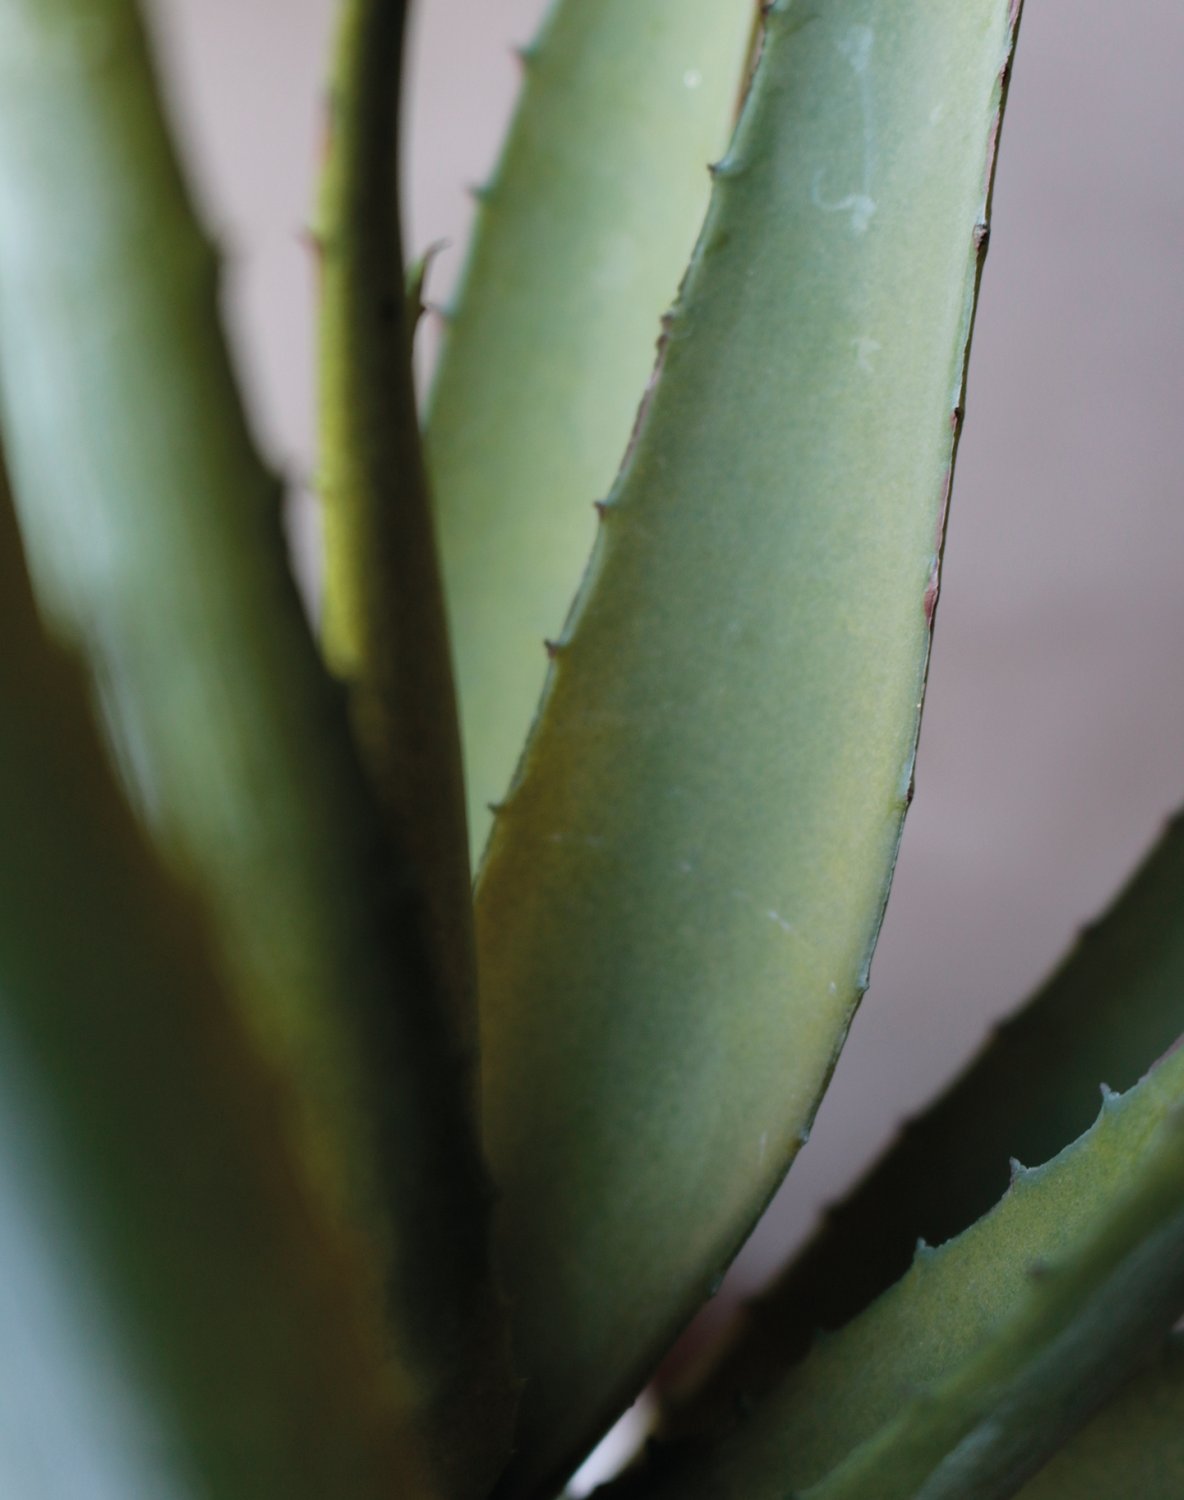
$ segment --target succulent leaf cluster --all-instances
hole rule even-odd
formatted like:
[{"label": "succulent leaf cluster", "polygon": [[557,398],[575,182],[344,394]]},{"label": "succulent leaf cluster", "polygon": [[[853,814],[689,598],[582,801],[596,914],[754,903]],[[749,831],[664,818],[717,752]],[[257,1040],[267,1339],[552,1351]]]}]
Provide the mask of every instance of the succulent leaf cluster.
[{"label": "succulent leaf cluster", "polygon": [[[21,1500],[550,1500],[637,1393],[726,1268],[803,1144],[865,989],[909,801],[998,141],[1019,22],[1019,0],[772,0],[557,0],[523,61],[521,102],[478,220],[432,390],[417,392],[412,357],[427,267],[403,245],[398,170],[405,6],[396,0],[341,0],[315,242],[319,271],[319,491],[324,517],[324,606],[311,624],[287,557],[283,487],[257,454],[220,328],[218,256],[192,208],[136,0],[0,0],[0,1496]],[[663,1397],[652,1444],[611,1485],[626,1500],[988,1500],[1184,1494],[1180,1317],[1184,1309],[1183,834],[1174,823],[1107,916],[829,1216],[781,1277]]]}]

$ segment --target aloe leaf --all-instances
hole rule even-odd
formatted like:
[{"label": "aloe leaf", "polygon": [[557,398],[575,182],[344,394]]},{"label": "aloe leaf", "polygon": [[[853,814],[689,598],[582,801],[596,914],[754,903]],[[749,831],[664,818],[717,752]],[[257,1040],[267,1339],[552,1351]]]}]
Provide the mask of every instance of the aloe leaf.
[{"label": "aloe leaf", "polygon": [[357,1236],[325,1218],[320,1192],[290,1145],[288,1084],[258,1055],[221,983],[202,923],[146,845],[114,782],[87,710],[83,676],[46,642],[37,626],[6,493],[0,493],[0,1031],[0,1491],[10,1497],[184,1500],[431,1496],[414,1431],[414,1386],[387,1350],[370,1252]]},{"label": "aloe leaf", "polygon": [[808,1496],[810,1500],[906,1500],[980,1500],[1011,1495],[1122,1381],[1179,1317],[1184,1301],[1184,1054],[1176,1051],[1124,1095],[1107,1094],[1093,1128],[1041,1168],[1017,1168],[1011,1187],[993,1211],[937,1250],[921,1244],[906,1276],[839,1333],[819,1340],[808,1357],[764,1396],[741,1426],[719,1443],[672,1449],[640,1491],[652,1500],[675,1493],[683,1500]]},{"label": "aloe leaf", "polygon": [[560,1477],[586,1440],[630,1399],[653,1360],[719,1276],[804,1140],[866,979],[909,796],[941,541],[1015,7],[1000,0],[906,6],[844,0],[816,13],[788,2],[773,6],[754,82],[668,332],[659,371],[603,523],[589,576],[556,652],[547,697],[512,793],[497,818],[477,896],[487,1148],[505,1201],[499,1227],[519,1358],[528,1377],[513,1490]]},{"label": "aloe leaf", "polygon": [[391,1341],[414,1370],[421,1423],[445,1454],[456,1446],[456,1407],[472,1402],[480,1420],[504,1411],[501,1320],[487,1267],[486,1187],[469,1106],[468,1067],[446,1025],[420,938],[405,852],[384,839],[351,739],[340,688],[326,674],[291,579],[282,538],[279,489],[255,456],[232,377],[216,308],[216,260],[194,220],[164,126],[136,8],[130,0],[0,0],[0,393],[18,506],[39,601],[56,633],[83,652],[147,819],[171,869],[199,896],[217,940],[220,967],[268,1059],[299,1082],[291,1126],[331,1212],[348,1216],[374,1241],[374,1274],[385,1282]]},{"label": "aloe leaf", "polygon": [[408,289],[404,276],[397,183],[399,89],[405,6],[385,0],[349,0],[343,7],[330,99],[330,137],[317,230],[320,258],[320,489],[324,505],[324,646],[331,669],[347,686],[354,728],[380,801],[422,887],[426,950],[439,968],[441,988],[460,1034],[475,1047],[476,1013],[470,879],[458,726],[434,537],[421,453],[410,352],[421,271]]},{"label": "aloe leaf", "polygon": [[707,164],[723,151],[731,127],[756,6],[747,0],[555,0],[538,41],[523,53],[522,99],[496,174],[478,196],[477,226],[462,287],[451,313],[430,407],[427,438],[459,684],[473,854],[486,842],[490,803],[504,796],[546,675],[543,639],[558,633],[594,539],[593,504],[609,490],[652,364],[660,316],[673,296],[708,206]]},{"label": "aloe leaf", "polygon": [[1107,914],[1083,931],[1074,949],[1032,1000],[995,1031],[984,1050],[938,1100],[908,1125],[898,1140],[845,1200],[830,1210],[812,1240],[771,1288],[750,1304],[724,1343],[671,1399],[663,1424],[669,1436],[701,1434],[707,1426],[727,1426],[804,1352],[817,1330],[839,1328],[908,1269],[917,1237],[939,1244],[968,1226],[995,1202],[1008,1182],[1008,1160],[1042,1161],[1087,1127],[1102,1081],[1118,1089],[1129,1087],[1184,1027],[1184,934],[1178,918],[1184,894],[1184,820],[1173,821]]},{"label": "aloe leaf", "polygon": [[914,1399],[886,1429],[808,1494],[823,1500],[1006,1500],[1079,1425],[1184,1309],[1184,1128],[1177,1118],[1153,1151],[1160,1160],[1139,1172],[1140,1188],[1122,1198],[1110,1219],[1080,1252],[1048,1270],[1048,1289],[1032,1290],[1015,1320],[955,1377]]},{"label": "aloe leaf", "polygon": [[1184,1491],[1184,1340],[1177,1336],[1171,1338],[1153,1362],[1112,1399],[1052,1461],[1019,1492],[1021,1500],[1110,1500],[1126,1494],[1145,1500],[1176,1500]]}]

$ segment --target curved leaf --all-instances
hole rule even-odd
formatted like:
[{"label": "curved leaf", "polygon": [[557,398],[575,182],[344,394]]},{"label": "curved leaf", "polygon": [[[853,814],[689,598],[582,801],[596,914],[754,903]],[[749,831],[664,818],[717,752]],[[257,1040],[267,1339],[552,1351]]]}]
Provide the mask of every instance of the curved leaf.
[{"label": "curved leaf", "polygon": [[427,439],[458,674],[474,855],[486,841],[490,803],[505,794],[546,675],[543,639],[558,633],[595,536],[593,504],[607,493],[629,436],[638,398],[650,373],[660,317],[675,292],[708,204],[707,164],[723,151],[733,117],[756,4],[746,0],[555,0],[542,34],[524,54],[523,95],[494,180],[479,194],[477,226],[460,294],[453,307],[431,403]]},{"label": "curved leaf", "polygon": [[1184,1029],[1184,931],[1178,919],[1184,894],[1184,820],[1177,818],[1169,827],[1108,913],[1085,929],[1072,952],[1033,999],[1000,1026],[969,1068],[903,1134],[846,1199],[831,1209],[811,1241],[771,1288],[751,1303],[722,1344],[672,1397],[662,1425],[669,1436],[702,1434],[709,1426],[727,1427],[804,1353],[818,1329],[838,1329],[908,1269],[918,1237],[942,1244],[988,1210],[1008,1184],[1008,1160],[1044,1161],[1088,1126],[1102,1081],[1120,1090],[1130,1086]]},{"label": "curved leaf", "polygon": [[324,644],[330,667],[347,685],[353,723],[368,770],[399,845],[408,850],[425,911],[425,949],[441,973],[440,988],[466,1045],[476,1045],[476,1010],[470,879],[458,728],[434,537],[420,446],[410,355],[413,317],[404,280],[397,184],[399,87],[405,7],[386,0],[350,0],[343,7],[330,102],[330,137],[317,230],[320,259],[320,490],[324,504]]},{"label": "curved leaf", "polygon": [[417,1392],[388,1350],[369,1246],[325,1217],[322,1195],[290,1144],[290,1089],[256,1053],[220,980],[201,922],[150,853],[111,777],[87,708],[82,676],[45,642],[37,625],[5,492],[0,494],[0,1101],[0,1492],[11,1497],[190,1500],[323,1500],[324,1495],[432,1497],[414,1430]]},{"label": "curved leaf", "polygon": [[964,1233],[937,1249],[920,1244],[908,1274],[839,1333],[819,1339],[808,1357],[769,1391],[733,1433],[718,1442],[673,1447],[636,1489],[650,1500],[674,1494],[681,1500],[782,1500],[788,1492],[822,1500],[989,1500],[1012,1494],[1124,1379],[1184,1311],[1184,1051],[1175,1051],[1123,1096],[1108,1094],[1093,1128],[1041,1168],[1016,1170],[1011,1188],[994,1209]]},{"label": "curved leaf", "polygon": [[1184,1310],[1184,1123],[1176,1114],[1131,1170],[1136,1186],[1090,1227],[1086,1242],[1063,1260],[1030,1273],[1034,1282],[1016,1313],[957,1373],[908,1401],[886,1428],[807,1494],[814,1500],[1007,1500],[1083,1422]]},{"label": "curved leaf", "polygon": [[909,794],[944,518],[1014,11],[1005,0],[899,5],[843,0],[818,12],[785,0],[772,8],[756,77],[668,332],[660,369],[604,522],[588,578],[560,643],[540,720],[493,833],[477,896],[487,1150],[504,1197],[500,1228],[518,1354],[528,1379],[511,1493],[562,1478],[583,1444],[631,1398],[653,1361],[719,1276],[804,1140],[867,976]]},{"label": "curved leaf", "polygon": [[340,690],[325,673],[286,564],[278,488],[257,459],[241,411],[217,315],[215,259],[194,220],[163,120],[133,0],[0,0],[0,388],[17,500],[39,601],[57,633],[84,653],[145,814],[172,870],[198,894],[216,937],[222,977],[240,998],[264,1053],[300,1087],[290,1123],[330,1209],[364,1229],[374,1244],[374,1275],[385,1281],[392,1342],[414,1370],[421,1425],[450,1439],[457,1381],[469,1392],[496,1363],[503,1333],[488,1271],[487,1188],[470,1111],[469,1074],[434,992],[405,855],[385,840],[353,747]]}]

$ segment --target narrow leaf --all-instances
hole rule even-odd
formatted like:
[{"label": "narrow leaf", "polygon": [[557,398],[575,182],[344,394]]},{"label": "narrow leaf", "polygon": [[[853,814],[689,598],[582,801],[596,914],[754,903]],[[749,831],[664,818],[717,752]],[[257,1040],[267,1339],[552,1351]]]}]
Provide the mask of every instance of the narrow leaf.
[{"label": "narrow leaf", "polygon": [[1177,1115],[1132,1173],[1139,1187],[1125,1195],[1078,1252],[1040,1272],[1015,1317],[954,1376],[908,1403],[887,1428],[808,1494],[822,1500],[1007,1500],[1085,1419],[1184,1310],[1184,1124]]},{"label": "narrow leaf", "polygon": [[772,1288],[750,1304],[724,1344],[671,1400],[663,1425],[669,1436],[700,1434],[709,1426],[727,1426],[804,1352],[817,1328],[838,1329],[907,1270],[918,1237],[939,1244],[967,1227],[996,1201],[1008,1183],[1008,1161],[1041,1162],[1085,1129],[1097,1105],[1099,1084],[1127,1089],[1184,1028],[1184,931],[1178,919],[1184,897],[1184,820],[1172,823],[1108,913],[1084,931],[1073,951],[1035,997],[994,1033],[985,1049],[939,1099],[914,1121],[844,1202],[831,1209],[812,1240]]},{"label": "narrow leaf", "polygon": [[320,1193],[290,1143],[290,1088],[257,1054],[221,984],[201,923],[148,849],[110,774],[87,708],[82,676],[48,645],[38,629],[5,492],[0,497],[0,959],[0,1494],[44,1500],[231,1500],[322,1500],[327,1495],[431,1497],[414,1433],[415,1393],[409,1374],[390,1360],[369,1248],[326,1218]]},{"label": "narrow leaf", "polygon": [[451,315],[433,396],[427,433],[459,683],[474,854],[486,843],[490,804],[505,794],[546,673],[543,640],[558,634],[595,534],[593,502],[605,498],[629,435],[639,397],[651,370],[660,316],[674,294],[707,208],[709,163],[724,150],[733,119],[755,8],[751,0],[555,0],[538,41],[522,55],[524,79],[520,106],[493,181],[479,195],[477,226],[463,285]]},{"label": "narrow leaf", "polygon": [[434,537],[422,460],[411,366],[412,316],[403,269],[398,193],[399,86],[405,6],[388,0],[349,0],[342,6],[336,64],[330,95],[330,136],[317,233],[320,256],[320,488],[324,504],[325,576],[323,634],[329,666],[347,684],[352,720],[379,799],[422,888],[426,943],[460,1034],[475,1047],[476,1016],[470,880],[458,728]]},{"label": "narrow leaf", "polygon": [[469,1108],[469,1075],[437,1000],[404,853],[386,842],[351,741],[340,691],[325,672],[291,579],[283,545],[278,487],[260,465],[245,427],[218,320],[215,259],[194,220],[162,118],[133,0],[0,0],[0,392],[17,497],[39,601],[57,633],[84,653],[130,778],[170,867],[198,894],[216,935],[221,975],[239,997],[265,1055],[300,1086],[291,1124],[330,1211],[363,1227],[374,1243],[375,1276],[385,1281],[391,1340],[414,1371],[419,1423],[445,1451],[455,1440],[455,1405],[473,1399],[480,1415],[502,1410],[501,1325],[487,1270],[485,1183]]},{"label": "narrow leaf", "polygon": [[807,1358],[770,1390],[735,1431],[718,1443],[674,1448],[638,1490],[652,1500],[677,1493],[681,1500],[757,1500],[799,1493],[813,1500],[912,1500],[991,1500],[1012,1494],[1127,1376],[1184,1311],[1184,1052],[1176,1051],[1124,1096],[1109,1095],[1091,1131],[1040,1168],[1020,1170],[1002,1201],[980,1221],[938,1250],[921,1245],[906,1276],[838,1334],[820,1339]]},{"label": "narrow leaf", "polygon": [[818,13],[788,2],[771,8],[761,62],[668,332],[660,369],[603,523],[589,576],[556,652],[545,708],[493,835],[477,896],[487,1143],[503,1199],[502,1250],[515,1310],[515,1346],[529,1379],[511,1493],[559,1479],[591,1436],[630,1399],[658,1354],[720,1275],[803,1141],[863,989],[909,797],[944,518],[1015,7],[1003,0],[908,5],[842,0]]}]

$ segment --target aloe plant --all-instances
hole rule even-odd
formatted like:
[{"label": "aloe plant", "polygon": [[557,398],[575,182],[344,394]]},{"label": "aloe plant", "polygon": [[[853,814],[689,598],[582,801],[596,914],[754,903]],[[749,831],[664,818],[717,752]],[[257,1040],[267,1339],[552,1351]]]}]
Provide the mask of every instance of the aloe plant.
[{"label": "aloe plant", "polygon": [[[524,60],[523,96],[479,219],[433,390],[417,394],[411,358],[425,268],[404,248],[398,186],[404,5],[341,0],[316,238],[320,271],[320,491],[325,517],[324,613],[310,628],[284,551],[281,489],[256,454],[218,324],[216,258],[189,204],[135,0],[0,0],[0,617],[0,1494],[30,1498],[407,1496],[433,1500],[541,1500],[558,1492],[711,1291],[804,1142],[867,980],[908,802],[998,139],[1019,18],[1019,0],[733,4],[557,0]],[[655,1445],[613,1483],[623,1497],[980,1497],[1179,1493],[1184,1234],[1178,824],[1082,948],[859,1184],[771,1291],[665,1399]]]}]

